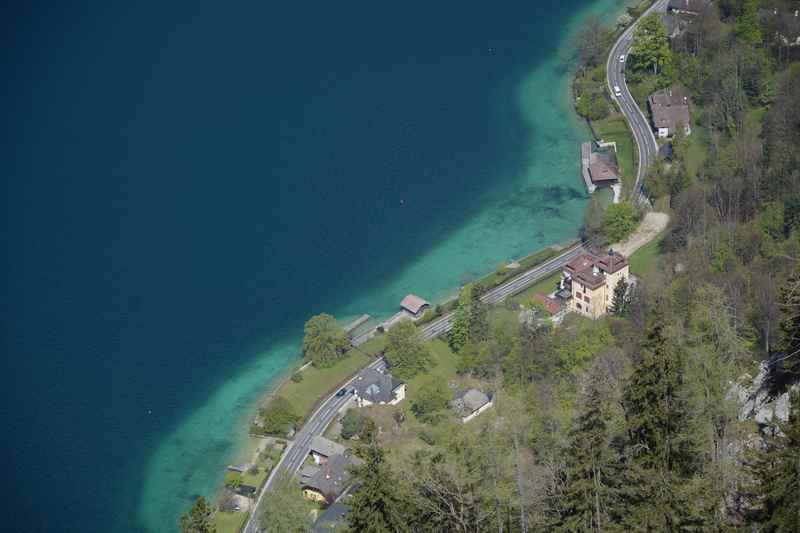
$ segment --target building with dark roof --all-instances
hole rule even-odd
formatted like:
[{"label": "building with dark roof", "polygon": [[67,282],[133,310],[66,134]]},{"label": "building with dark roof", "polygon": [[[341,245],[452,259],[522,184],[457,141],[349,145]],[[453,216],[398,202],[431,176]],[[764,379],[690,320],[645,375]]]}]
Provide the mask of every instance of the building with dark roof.
[{"label": "building with dark roof", "polygon": [[347,455],[335,455],[328,458],[327,462],[319,467],[317,471],[310,477],[300,479],[302,494],[308,499],[325,504],[331,504],[336,501],[349,484],[351,478],[349,468],[363,463],[360,459]]},{"label": "building with dark roof", "polygon": [[648,104],[651,112],[653,127],[659,137],[664,138],[674,135],[678,127],[682,127],[688,136],[691,132],[691,121],[689,109],[689,99],[681,89],[675,87],[655,92],[648,97]]},{"label": "building with dark roof", "polygon": [[590,153],[589,168],[589,174],[592,181],[595,185],[604,185],[613,183],[619,181],[619,171],[616,154],[610,151],[593,151]]},{"label": "building with dark roof", "polygon": [[350,506],[337,502],[329,506],[316,521],[313,527],[313,533],[327,533],[331,531],[341,531],[347,529],[346,517],[350,510]]},{"label": "building with dark roof", "polygon": [[316,464],[325,464],[332,456],[344,454],[348,448],[338,443],[337,443],[316,434],[311,440],[310,453]]},{"label": "building with dark roof", "polygon": [[386,404],[391,405],[395,405],[404,399],[405,395],[405,382],[392,376],[390,373],[384,373],[372,368],[367,367],[360,372],[354,381],[353,394],[359,407],[367,406],[375,404],[382,405]]}]

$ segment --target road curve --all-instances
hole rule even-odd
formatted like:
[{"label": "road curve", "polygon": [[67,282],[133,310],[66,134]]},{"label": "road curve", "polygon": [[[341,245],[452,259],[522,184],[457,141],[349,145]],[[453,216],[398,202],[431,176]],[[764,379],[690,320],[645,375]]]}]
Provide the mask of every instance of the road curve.
[{"label": "road curve", "polygon": [[[607,81],[609,93],[616,102],[627,121],[635,140],[638,151],[638,160],[635,187],[640,202],[647,202],[643,187],[643,179],[648,167],[655,159],[658,152],[658,148],[655,137],[646,116],[636,103],[629,90],[625,79],[624,70],[630,49],[635,28],[641,18],[655,11],[664,12],[668,0],[658,0],[642,14],[643,15],[623,32],[612,47],[607,60]],[[616,95],[615,86],[620,88],[620,95]],[[620,56],[624,56],[624,61],[620,61]]]}]

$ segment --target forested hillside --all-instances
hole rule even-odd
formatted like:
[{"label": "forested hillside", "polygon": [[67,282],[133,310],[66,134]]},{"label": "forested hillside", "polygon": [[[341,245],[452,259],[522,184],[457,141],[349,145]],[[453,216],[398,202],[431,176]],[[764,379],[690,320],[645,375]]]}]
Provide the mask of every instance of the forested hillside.
[{"label": "forested hillside", "polygon": [[690,137],[676,136],[672,158],[651,168],[646,185],[653,201],[669,207],[673,219],[660,244],[655,267],[641,273],[632,297],[614,316],[595,322],[571,317],[555,329],[546,321],[519,322],[505,310],[491,309],[485,325],[458,330],[459,372],[495,385],[495,409],[468,425],[444,420],[431,428],[431,444],[407,454],[385,453],[381,447],[391,447],[392,429],[386,427],[360,444],[366,461],[358,476],[366,482],[352,497],[351,524],[361,531],[800,531],[800,394],[792,394],[788,422],[759,422],[744,416],[736,385],[748,391],[762,368],[773,396],[783,395],[800,376],[800,62],[800,48],[788,46],[771,20],[756,16],[759,7],[791,14],[798,2],[759,5],[753,0],[727,0],[710,6],[673,39],[659,74],[631,72],[631,84],[647,84],[648,90],[680,84],[692,98],[693,131]]}]

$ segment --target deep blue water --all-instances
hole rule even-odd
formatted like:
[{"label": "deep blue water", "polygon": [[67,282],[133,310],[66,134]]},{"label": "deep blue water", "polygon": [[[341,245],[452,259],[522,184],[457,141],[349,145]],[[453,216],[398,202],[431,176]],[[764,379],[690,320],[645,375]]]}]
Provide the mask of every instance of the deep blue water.
[{"label": "deep blue water", "polygon": [[503,187],[525,165],[526,143],[535,133],[521,121],[512,88],[541,60],[553,56],[560,32],[580,1],[518,2],[237,2],[20,2],[3,15],[2,101],[5,117],[2,149],[4,278],[2,340],[5,407],[0,458],[5,476],[4,526],[16,531],[137,531],[143,467],[159,440],[239,367],[276,339],[297,334],[309,314],[343,305],[354,295],[381,284],[420,254],[443,241],[479,208],[482,197]]}]

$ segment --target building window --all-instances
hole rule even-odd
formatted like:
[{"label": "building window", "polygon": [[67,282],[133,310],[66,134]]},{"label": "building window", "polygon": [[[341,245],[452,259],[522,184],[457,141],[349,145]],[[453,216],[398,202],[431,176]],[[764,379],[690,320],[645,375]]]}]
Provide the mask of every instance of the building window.
[{"label": "building window", "polygon": [[576,302],[576,305],[577,309],[582,310],[581,304],[578,302]]},{"label": "building window", "polygon": [[584,298],[583,298],[585,302],[589,303],[590,301],[590,297],[588,295],[584,295]]}]

